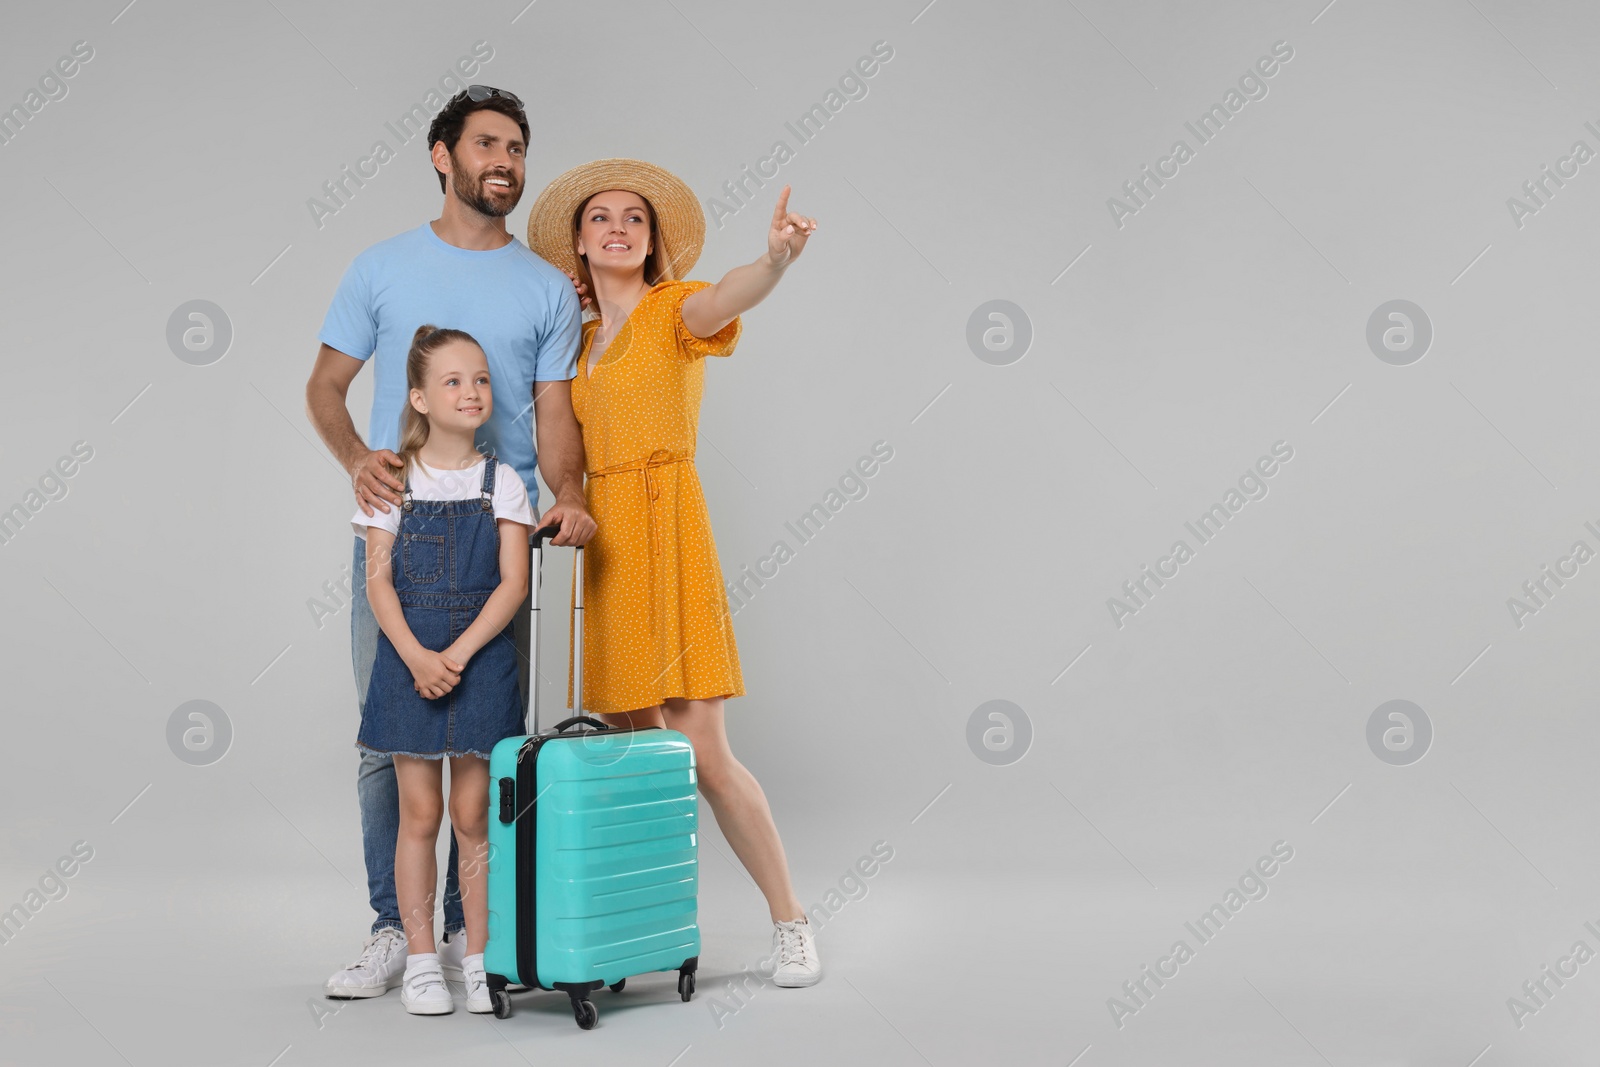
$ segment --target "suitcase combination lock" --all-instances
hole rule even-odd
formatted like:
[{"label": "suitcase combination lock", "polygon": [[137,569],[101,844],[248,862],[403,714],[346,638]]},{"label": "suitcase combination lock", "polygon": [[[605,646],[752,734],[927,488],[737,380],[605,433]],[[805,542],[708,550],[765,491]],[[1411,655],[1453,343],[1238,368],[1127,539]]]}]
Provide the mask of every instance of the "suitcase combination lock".
[{"label": "suitcase combination lock", "polygon": [[499,807],[499,818],[502,824],[512,824],[515,819],[515,780],[510,777],[502,777],[499,781],[500,802]]}]

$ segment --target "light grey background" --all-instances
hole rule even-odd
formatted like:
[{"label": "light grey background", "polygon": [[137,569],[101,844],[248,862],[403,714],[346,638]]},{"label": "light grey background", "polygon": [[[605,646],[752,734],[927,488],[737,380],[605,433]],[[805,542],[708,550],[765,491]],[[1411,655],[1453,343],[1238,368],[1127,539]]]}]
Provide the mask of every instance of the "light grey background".
[{"label": "light grey background", "polygon": [[[441,1062],[677,1063],[1475,1065],[1592,1063],[1600,962],[1590,961],[1519,1027],[1506,1002],[1600,925],[1593,648],[1600,563],[1590,562],[1519,628],[1506,601],[1599,523],[1592,312],[1600,163],[1588,164],[1519,228],[1506,202],[1600,123],[1600,18],[1584,4],[1485,0],[1008,4],[475,3],[110,3],[7,8],[0,36],[0,104],[9,106],[80,39],[95,55],[0,153],[7,402],[0,428],[0,507],[10,508],[80,439],[95,454],[0,552],[8,713],[0,791],[0,908],[18,903],[78,840],[94,855],[0,952],[0,1058],[7,1062],[250,1065]],[[599,996],[600,1028],[581,1033],[557,993],[519,996],[514,1019],[413,1019],[392,995],[319,1017],[321,981],[356,954],[369,921],[360,849],[347,610],[317,628],[307,604],[350,560],[350,488],[302,414],[317,330],[343,268],[366,246],[438,215],[442,196],[417,138],[319,229],[305,205],[480,39],[495,53],[475,78],[527,97],[534,129],[518,236],[538,188],[576,162],[619,154],[662,162],[707,198],[784,138],[796,154],[755,202],[712,230],[695,276],[710,279],[758,254],[778,183],[822,225],[803,258],[708,376],[699,461],[725,571],[752,564],[879,439],[895,456],[736,616],[748,692],[727,710],[734,748],[767,788],[803,900],[817,904],[880,839],[895,855],[821,931],[825,979],[809,991],[760,989],[732,1019],[713,1014],[728,979],[768,950],[767,912],[708,817],[702,853],[704,957],[696,1002],[678,1003],[666,974]],[[1294,457],[1120,629],[1106,605],[1279,440]],[[1280,40],[1294,57],[1120,229],[1106,205]],[[167,317],[195,298],[223,307],[235,336],[222,360],[193,367],[167,347]],[[1367,348],[1368,316],[1396,298],[1424,308],[1435,336],[1421,361],[1394,367]],[[1423,760],[1395,767],[1367,747],[1368,717],[1395,698],[1424,708],[1435,735]],[[221,761],[191,767],[167,748],[168,717],[196,698],[222,707],[234,734]],[[997,298],[1023,308],[1034,336],[1023,359],[997,367],[968,348],[968,316]],[[1023,708],[1033,733],[1025,759],[997,767],[968,748],[968,718],[991,699]],[[1279,840],[1295,853],[1209,945],[1185,930]],[[785,130],[881,39],[895,54],[808,145]],[[1182,937],[1197,954],[1119,1028],[1107,1002]],[[568,562],[559,549],[547,563],[545,605],[565,605]],[[565,624],[545,627],[545,670],[564,661]],[[351,405],[364,432],[372,377],[361,375]]]}]

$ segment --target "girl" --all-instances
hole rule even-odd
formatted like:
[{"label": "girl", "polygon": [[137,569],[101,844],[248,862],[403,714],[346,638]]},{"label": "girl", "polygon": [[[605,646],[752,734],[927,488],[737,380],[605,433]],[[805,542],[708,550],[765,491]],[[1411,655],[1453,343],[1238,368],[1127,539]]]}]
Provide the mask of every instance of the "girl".
[{"label": "girl", "polygon": [[528,247],[567,272],[591,295],[600,317],[585,324],[572,397],[587,456],[587,502],[598,529],[585,551],[585,691],[590,709],[617,726],[666,726],[687,735],[694,747],[698,786],[730,844],[765,896],[773,924],[774,981],[781,986],[811,986],[822,974],[809,923],[790,883],[784,851],[761,786],[729,749],[724,724],[724,701],[745,691],[705,503],[693,463],[706,356],[728,356],[741,335],[738,315],[766,298],[803,249],[817,222],[787,211],[788,187],[779,196],[764,255],[713,283],[677,280],[691,268],[703,245],[705,222],[698,200],[681,180],[657,166],[631,159],[607,159],[580,166],[556,179],[541,195],[530,213]]},{"label": "girl", "polygon": [[514,469],[474,450],[474,432],[488,420],[493,404],[486,355],[469,334],[425,324],[417,329],[407,358],[408,407],[403,411],[399,450],[405,477],[401,508],[368,516],[358,511],[351,521],[367,541],[367,594],[382,632],[356,744],[363,750],[392,754],[399,789],[400,821],[395,860],[396,890],[409,950],[401,1001],[412,1014],[446,1014],[454,1010],[434,942],[435,849],[442,815],[442,759],[450,758],[450,817],[459,846],[458,873],[467,940],[463,971],[470,1012],[492,1012],[483,963],[487,919],[485,877],[489,755],[494,743],[523,729],[512,621],[529,592],[529,531],[535,524],[524,482]]}]

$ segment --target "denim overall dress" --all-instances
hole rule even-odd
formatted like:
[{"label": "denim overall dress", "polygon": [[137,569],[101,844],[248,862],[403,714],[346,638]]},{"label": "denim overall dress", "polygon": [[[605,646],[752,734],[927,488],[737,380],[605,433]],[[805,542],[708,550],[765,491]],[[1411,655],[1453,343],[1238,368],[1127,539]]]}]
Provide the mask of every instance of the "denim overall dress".
[{"label": "denim overall dress", "polygon": [[[487,759],[497,741],[524,731],[513,620],[471,658],[452,692],[430,700],[414,689],[414,677],[388,637],[381,631],[356,745],[371,752],[428,758],[469,755]],[[402,496],[400,527],[390,561],[394,584],[409,629],[424,648],[442,652],[470,626],[500,582],[499,553],[500,536],[492,506],[496,461],[492,455],[485,459],[481,496],[462,500],[413,500],[408,470]]]}]

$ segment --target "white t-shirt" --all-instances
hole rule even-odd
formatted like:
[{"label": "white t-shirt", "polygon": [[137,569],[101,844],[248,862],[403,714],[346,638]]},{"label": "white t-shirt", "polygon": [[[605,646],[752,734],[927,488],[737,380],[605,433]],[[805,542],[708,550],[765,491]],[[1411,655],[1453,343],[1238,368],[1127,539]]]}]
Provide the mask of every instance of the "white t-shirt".
[{"label": "white t-shirt", "polygon": [[[417,459],[410,479],[413,500],[476,500],[481,497],[485,458],[467,469],[453,470],[434,468]],[[535,520],[523,480],[509,464],[497,461],[492,502],[493,514],[496,520],[509,519],[532,527]],[[368,526],[384,529],[397,537],[403,512],[401,506],[392,504],[388,513],[375,508],[370,518],[358,507],[351,521],[355,534],[365,541]]]}]

